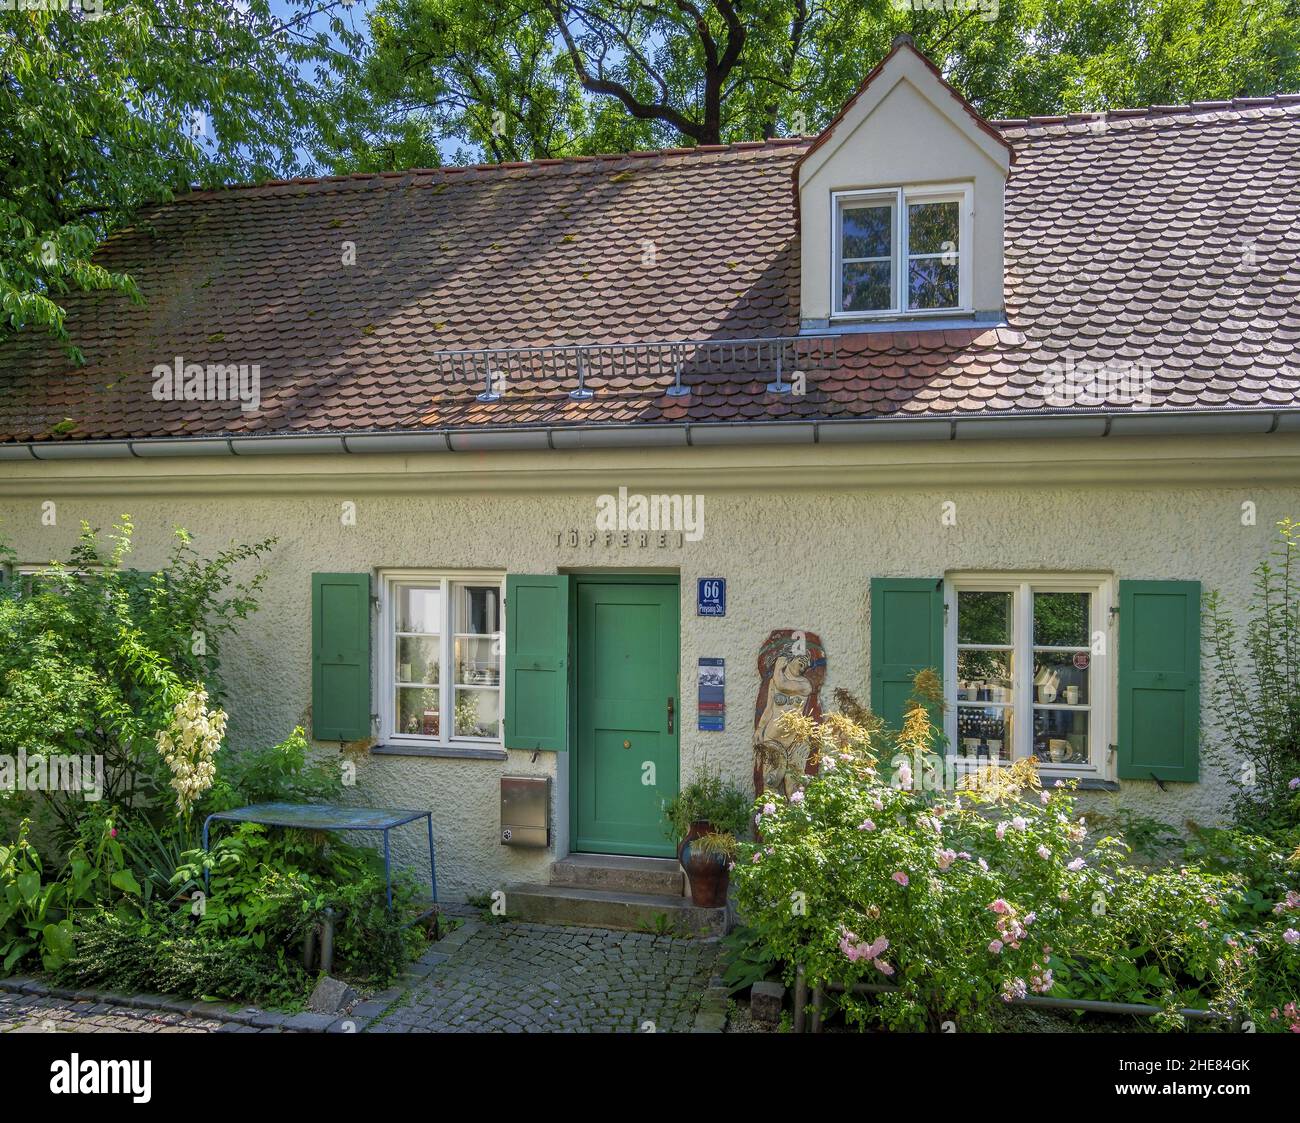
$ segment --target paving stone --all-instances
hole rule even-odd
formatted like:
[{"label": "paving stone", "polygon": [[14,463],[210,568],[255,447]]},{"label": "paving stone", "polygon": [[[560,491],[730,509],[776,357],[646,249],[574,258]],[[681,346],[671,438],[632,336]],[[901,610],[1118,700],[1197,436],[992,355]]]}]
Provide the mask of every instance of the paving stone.
[{"label": "paving stone", "polygon": [[455,945],[445,940],[436,945],[445,959],[424,979],[408,979],[407,1001],[371,1027],[368,1032],[636,1032],[644,1021],[654,1021],[660,1032],[692,1026],[714,969],[718,946],[647,934],[507,922],[462,927]]},{"label": "paving stone", "polygon": [[283,1028],[290,1030],[299,1030],[311,1032],[324,1032],[336,1019],[336,1015],[304,1011],[290,1017],[283,1022]]}]

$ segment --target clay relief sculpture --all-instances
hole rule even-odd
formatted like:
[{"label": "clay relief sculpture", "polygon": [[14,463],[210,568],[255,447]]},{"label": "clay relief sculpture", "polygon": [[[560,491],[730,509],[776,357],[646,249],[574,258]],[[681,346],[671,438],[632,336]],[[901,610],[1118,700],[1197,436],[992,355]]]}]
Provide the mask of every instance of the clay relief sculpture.
[{"label": "clay relief sculpture", "polygon": [[771,632],[761,647],[758,658],[760,684],[756,704],[753,742],[755,795],[769,789],[789,796],[800,786],[802,776],[815,773],[815,766],[809,763],[807,745],[796,744],[791,736],[780,728],[780,720],[788,711],[801,712],[816,719],[821,718],[820,693],[826,675],[826,654],[820,638],[814,633],[792,629],[776,629]]}]

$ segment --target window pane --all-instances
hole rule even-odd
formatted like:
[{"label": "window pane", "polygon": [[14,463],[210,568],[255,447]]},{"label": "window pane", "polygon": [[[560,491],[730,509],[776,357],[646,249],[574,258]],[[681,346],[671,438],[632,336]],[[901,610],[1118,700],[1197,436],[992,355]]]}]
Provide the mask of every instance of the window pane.
[{"label": "window pane", "polygon": [[957,755],[988,761],[1008,761],[1012,759],[1013,714],[1011,708],[965,706],[959,704],[957,710]]},{"label": "window pane", "polygon": [[1040,646],[1077,647],[1089,647],[1090,594],[1086,592],[1034,593],[1034,644]]},{"label": "window pane", "polygon": [[440,643],[437,637],[416,637],[398,636],[397,641],[397,654],[396,658],[397,678],[398,683],[412,683],[435,684],[440,683]]},{"label": "window pane", "polygon": [[434,688],[398,687],[396,691],[396,708],[397,716],[396,731],[402,734],[435,737],[439,735],[438,690]]},{"label": "window pane", "polygon": [[946,263],[941,257],[909,261],[909,286],[908,307],[914,309],[936,309],[957,307],[959,303],[959,269],[956,260]]},{"label": "window pane", "polygon": [[499,614],[500,610],[500,586],[455,585],[453,594],[455,606],[455,632],[461,634],[487,635],[498,632],[500,628]]},{"label": "window pane", "polygon": [[888,262],[846,263],[842,267],[841,311],[869,311],[890,309],[894,305],[892,289],[892,263]]},{"label": "window pane", "polygon": [[908,249],[910,254],[956,254],[959,250],[959,210],[957,201],[911,204],[908,208]]},{"label": "window pane", "polygon": [[471,690],[457,689],[455,705],[455,736],[494,738],[499,735],[500,697],[498,690]]},{"label": "window pane", "polygon": [[487,637],[457,638],[455,644],[456,683],[466,685],[496,686],[500,681],[499,655],[494,649],[495,637]]},{"label": "window pane", "polygon": [[844,207],[841,213],[841,259],[890,257],[892,252],[892,237],[894,221],[892,204],[885,203],[866,206]]},{"label": "window pane", "polygon": [[1042,709],[1036,707],[1034,711],[1034,752],[1042,763],[1075,764],[1088,762],[1088,738],[1089,712],[1081,710]]},{"label": "window pane", "polygon": [[1034,675],[1035,701],[1045,704],[1072,705],[1086,705],[1090,703],[1088,656],[1082,653],[1075,655],[1067,653],[1035,652],[1035,670]]},{"label": "window pane", "polygon": [[963,650],[958,652],[958,699],[968,701],[1011,702],[1012,656],[1010,652],[1001,652],[974,650]]},{"label": "window pane", "polygon": [[439,586],[428,587],[400,586],[397,593],[396,623],[398,632],[437,633],[441,632],[441,591]]},{"label": "window pane", "polygon": [[958,596],[958,642],[964,644],[1010,645],[1011,641],[1012,619],[1012,593],[1008,591],[959,591]]}]

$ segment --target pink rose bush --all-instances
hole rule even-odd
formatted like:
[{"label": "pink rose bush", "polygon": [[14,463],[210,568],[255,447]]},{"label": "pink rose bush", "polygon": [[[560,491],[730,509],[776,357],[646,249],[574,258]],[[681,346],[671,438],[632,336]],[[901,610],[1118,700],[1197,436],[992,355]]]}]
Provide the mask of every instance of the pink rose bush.
[{"label": "pink rose bush", "polygon": [[769,792],[761,795],[761,841],[750,849],[760,862],[738,862],[733,878],[741,918],[784,965],[788,983],[801,964],[811,985],[869,983],[882,993],[832,995],[848,1020],[862,1026],[877,1024],[896,1029],[934,1029],[953,1018],[966,1030],[995,1024],[996,1011],[1035,993],[1086,996],[1099,964],[1124,963],[1132,947],[1159,948],[1170,964],[1159,969],[1166,1006],[1190,1003],[1183,982],[1200,987],[1201,1005],[1237,1001],[1250,969],[1250,952],[1226,942],[1225,905],[1234,890],[1227,880],[1200,873],[1140,870],[1124,864],[1124,846],[1112,837],[1090,842],[1069,782],[1043,789],[1032,760],[968,776],[957,787],[912,789],[901,780],[925,774],[936,735],[922,707],[909,712],[898,746],[918,750],[912,767],[884,772],[872,747],[885,742],[882,731],[831,713],[818,723],[796,715],[786,723],[820,757],[834,753],[838,766],[807,778],[797,801]]}]

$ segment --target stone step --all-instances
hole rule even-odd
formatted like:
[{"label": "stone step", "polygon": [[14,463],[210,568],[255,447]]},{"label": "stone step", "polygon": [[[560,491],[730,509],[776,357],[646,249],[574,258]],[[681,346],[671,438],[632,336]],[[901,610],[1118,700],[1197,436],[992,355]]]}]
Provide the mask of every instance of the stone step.
[{"label": "stone step", "polygon": [[727,908],[708,909],[695,907],[686,897],[552,885],[518,884],[506,889],[506,910],[509,917],[531,922],[563,926],[591,927],[645,931],[682,936],[716,937],[725,934],[727,923]]},{"label": "stone step", "polygon": [[684,895],[684,874],[677,859],[597,854],[578,854],[574,853],[554,863],[550,875],[550,885],[679,897]]}]

